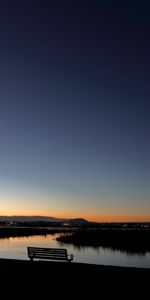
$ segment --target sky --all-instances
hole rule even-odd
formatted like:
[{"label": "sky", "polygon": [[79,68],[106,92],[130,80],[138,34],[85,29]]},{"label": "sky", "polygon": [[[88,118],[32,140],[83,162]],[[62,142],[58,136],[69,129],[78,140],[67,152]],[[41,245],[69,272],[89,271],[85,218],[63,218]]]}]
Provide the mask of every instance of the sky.
[{"label": "sky", "polygon": [[110,222],[131,221],[150,221],[150,54],[150,9],[148,1],[88,1],[79,0],[31,1],[1,0],[0,5],[0,215],[43,215],[57,217],[82,217],[92,221],[106,221]]}]

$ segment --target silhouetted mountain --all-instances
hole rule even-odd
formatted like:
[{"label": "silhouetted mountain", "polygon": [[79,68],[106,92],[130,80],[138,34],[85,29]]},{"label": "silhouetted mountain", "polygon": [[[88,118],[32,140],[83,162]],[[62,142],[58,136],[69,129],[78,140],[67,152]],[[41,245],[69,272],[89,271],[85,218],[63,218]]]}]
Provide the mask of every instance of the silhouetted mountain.
[{"label": "silhouetted mountain", "polygon": [[0,216],[0,222],[44,222],[63,223],[61,222],[76,223],[81,224],[90,223],[86,220],[81,218],[69,219],[58,218],[42,216]]},{"label": "silhouetted mountain", "polygon": [[90,223],[90,222],[82,218],[77,218],[73,219],[69,219],[68,222],[76,223],[85,224]]},{"label": "silhouetted mountain", "polygon": [[54,218],[52,217],[36,216],[0,216],[0,221],[16,222],[32,222],[37,221],[35,222],[39,221],[42,222],[42,221],[46,222],[44,221],[49,222],[47,221],[52,222],[53,222],[57,221],[57,223],[59,219]]}]

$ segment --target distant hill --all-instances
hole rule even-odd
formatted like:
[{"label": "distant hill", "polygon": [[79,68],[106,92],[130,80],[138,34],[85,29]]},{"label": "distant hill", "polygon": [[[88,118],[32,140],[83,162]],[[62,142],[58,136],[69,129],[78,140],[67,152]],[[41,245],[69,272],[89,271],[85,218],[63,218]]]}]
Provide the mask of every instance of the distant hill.
[{"label": "distant hill", "polygon": [[0,216],[0,221],[3,222],[47,222],[60,223],[65,222],[83,224],[89,223],[88,221],[82,218],[69,219],[57,218],[53,217],[39,216]]},{"label": "distant hill", "polygon": [[81,223],[83,224],[88,223],[90,223],[90,222],[82,218],[77,218],[73,219],[68,219],[69,222],[78,223],[82,224]]}]

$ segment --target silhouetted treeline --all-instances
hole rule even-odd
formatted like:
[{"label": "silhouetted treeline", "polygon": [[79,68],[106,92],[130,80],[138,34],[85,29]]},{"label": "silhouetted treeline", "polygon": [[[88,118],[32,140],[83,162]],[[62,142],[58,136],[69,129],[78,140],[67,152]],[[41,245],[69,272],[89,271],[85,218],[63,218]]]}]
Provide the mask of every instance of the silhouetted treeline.
[{"label": "silhouetted treeline", "polygon": [[69,230],[66,228],[47,228],[25,227],[2,227],[4,228],[0,228],[0,238],[11,237],[25,236],[40,235],[54,234],[59,233],[64,233]]},{"label": "silhouetted treeline", "polygon": [[63,236],[58,237],[57,240],[58,241],[62,243],[70,243],[74,245],[79,247],[84,246],[101,247],[110,248],[114,250],[119,250],[124,251],[130,253],[138,253],[145,254],[148,250],[150,253],[150,230],[148,229],[129,229],[131,230],[125,229],[106,229],[92,230],[88,229],[90,230],[81,230],[68,234],[66,234]]},{"label": "silhouetted treeline", "polygon": [[0,223],[0,228],[5,226],[15,227],[19,228],[17,227],[28,227],[26,228],[31,227],[29,228],[34,227],[34,228],[37,227],[63,227],[61,226],[65,227],[59,222],[54,222],[38,221],[26,221],[18,222],[20,221],[16,222],[2,221]]},{"label": "silhouetted treeline", "polygon": [[123,222],[119,223],[113,222],[115,223],[103,223],[89,222],[85,220],[79,219],[74,219],[74,221],[60,222],[62,221],[57,222],[41,221],[0,221],[0,228],[3,227],[7,226],[16,227],[55,227],[74,228],[95,228],[100,229],[98,228],[109,229],[113,229],[111,228],[120,229],[122,228],[127,229],[138,229],[149,228],[150,230],[150,222],[129,222],[125,223]]}]

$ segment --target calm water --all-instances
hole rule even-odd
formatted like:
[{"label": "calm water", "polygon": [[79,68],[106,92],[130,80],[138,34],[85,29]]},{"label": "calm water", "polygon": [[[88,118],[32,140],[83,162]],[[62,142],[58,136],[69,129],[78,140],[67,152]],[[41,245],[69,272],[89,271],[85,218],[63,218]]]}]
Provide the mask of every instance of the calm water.
[{"label": "calm water", "polygon": [[101,247],[97,248],[87,247],[83,247],[77,248],[72,245],[60,245],[55,239],[61,234],[57,234],[53,235],[41,236],[19,237],[15,237],[0,239],[0,258],[28,259],[27,254],[27,246],[52,247],[58,247],[62,248],[64,247],[68,249],[68,253],[74,254],[74,262],[79,262],[97,264],[109,265],[130,266],[139,267],[150,268],[150,254],[149,252],[144,255],[130,255],[124,252],[116,251],[108,249],[105,249]]}]

